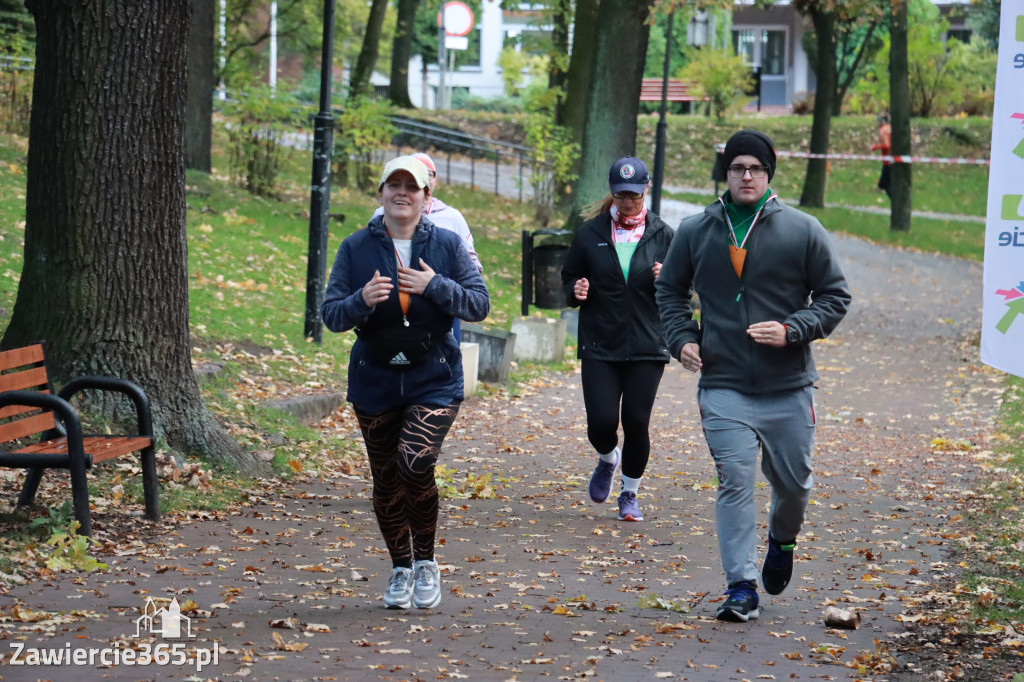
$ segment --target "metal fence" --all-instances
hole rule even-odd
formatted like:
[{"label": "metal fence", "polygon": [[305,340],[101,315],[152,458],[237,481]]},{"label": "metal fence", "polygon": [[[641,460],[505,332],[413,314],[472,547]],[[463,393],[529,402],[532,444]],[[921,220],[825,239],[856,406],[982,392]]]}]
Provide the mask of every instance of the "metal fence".
[{"label": "metal fence", "polygon": [[503,196],[551,202],[551,198],[544,185],[550,178],[549,168],[531,162],[531,150],[525,146],[461,132],[401,116],[395,116],[391,120],[397,131],[393,141],[397,153],[401,153],[402,148],[431,149],[443,156],[445,161],[443,174],[439,165],[438,174],[449,184],[453,182],[478,187],[478,174],[482,185],[485,180],[495,193]]}]

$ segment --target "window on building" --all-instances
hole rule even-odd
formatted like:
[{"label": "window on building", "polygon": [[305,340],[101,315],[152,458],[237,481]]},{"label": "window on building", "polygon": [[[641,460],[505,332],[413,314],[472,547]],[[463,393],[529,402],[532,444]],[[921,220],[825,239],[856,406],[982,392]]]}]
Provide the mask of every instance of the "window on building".
[{"label": "window on building", "polygon": [[755,31],[748,29],[733,31],[733,41],[735,53],[743,57],[747,63],[752,65],[756,63],[755,58]]},{"label": "window on building", "polygon": [[775,30],[763,30],[762,34],[761,55],[762,75],[783,75],[785,71],[785,31]]},{"label": "window on building", "polygon": [[955,29],[950,29],[947,33],[947,41],[951,39],[955,39],[965,44],[969,44],[970,42],[973,31],[971,29],[963,28],[959,28]]}]

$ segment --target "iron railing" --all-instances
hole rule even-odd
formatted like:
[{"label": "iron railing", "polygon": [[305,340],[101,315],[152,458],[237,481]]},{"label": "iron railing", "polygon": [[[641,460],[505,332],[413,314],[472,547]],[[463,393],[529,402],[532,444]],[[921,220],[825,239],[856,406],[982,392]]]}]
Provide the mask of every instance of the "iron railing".
[{"label": "iron railing", "polygon": [[[444,181],[451,184],[455,172],[455,182],[464,183],[468,171],[468,183],[472,188],[477,186],[477,165],[486,165],[493,174],[494,193],[505,196],[518,196],[519,201],[538,197],[549,200],[542,188],[534,186],[530,178],[550,175],[550,171],[545,165],[536,166],[531,160],[531,149],[525,146],[465,133],[401,116],[393,116],[392,122],[397,131],[393,141],[397,154],[404,147],[434,150],[443,153],[445,160]],[[525,171],[529,171],[529,176],[524,177]]]}]

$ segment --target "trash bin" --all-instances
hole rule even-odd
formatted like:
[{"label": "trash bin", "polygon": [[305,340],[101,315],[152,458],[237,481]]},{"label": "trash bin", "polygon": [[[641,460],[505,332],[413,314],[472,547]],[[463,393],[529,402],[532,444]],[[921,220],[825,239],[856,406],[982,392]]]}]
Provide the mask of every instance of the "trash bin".
[{"label": "trash bin", "polygon": [[562,289],[561,272],[567,257],[569,246],[562,244],[544,244],[534,247],[534,277],[535,307],[549,309],[558,309],[566,307],[566,297]]},{"label": "trash bin", "polygon": [[715,145],[715,158],[710,178],[716,182],[726,182],[726,169],[724,165],[724,157],[725,143],[720,143]]},{"label": "trash bin", "polygon": [[542,244],[535,244],[537,237],[552,238],[562,238],[573,235],[571,231],[543,229],[533,232],[523,231],[522,236],[523,240],[522,315],[529,315],[529,304],[546,309],[561,309],[566,307],[566,300],[562,289],[561,272],[568,255],[569,245],[563,241],[548,239]]},{"label": "trash bin", "polygon": [[719,194],[718,184],[727,180],[727,172],[724,163],[724,157],[725,143],[720,143],[715,145],[715,158],[712,169],[710,178],[715,182],[715,194]]}]

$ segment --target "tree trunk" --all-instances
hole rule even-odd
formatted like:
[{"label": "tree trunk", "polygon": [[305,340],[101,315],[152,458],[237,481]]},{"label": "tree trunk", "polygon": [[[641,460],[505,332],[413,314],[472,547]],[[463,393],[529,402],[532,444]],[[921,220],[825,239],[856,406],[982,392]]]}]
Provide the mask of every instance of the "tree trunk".
[{"label": "tree trunk", "polygon": [[[569,129],[574,140],[582,140],[590,87],[594,71],[594,53],[596,46],[595,33],[598,23],[598,11],[601,0],[577,0],[574,27],[571,58],[566,77],[566,98],[556,110],[556,123]],[[566,228],[570,229],[579,224],[575,205],[576,183],[572,182],[567,193],[558,193],[556,210],[567,213]],[[580,168],[580,158],[576,158],[569,174],[578,176]]]},{"label": "tree trunk", "polygon": [[[152,401],[156,432],[176,450],[203,456],[251,474],[263,468],[229,437],[203,405],[190,362],[185,216],[184,135],[186,58],[189,30],[188,0],[167,0],[157,13],[150,4],[97,0],[66,2],[28,0],[37,28],[36,63],[28,159],[24,265],[14,310],[1,346],[11,348],[43,339],[48,342],[50,364],[58,384],[78,374],[104,374],[122,377],[141,385]],[[103,403],[104,417],[117,418],[117,407]]]},{"label": "tree trunk", "polygon": [[567,94],[564,106],[559,111],[560,116],[555,122],[572,130],[574,139],[581,139],[583,131],[589,93],[594,71],[594,56],[596,48],[596,32],[598,25],[598,12],[601,0],[577,0],[573,37],[571,58],[567,74]]},{"label": "tree trunk", "polygon": [[[890,31],[890,61],[891,150],[893,155],[909,155],[911,151],[910,96],[909,91],[907,2],[903,0],[895,3],[893,20]],[[890,227],[891,231],[910,231],[912,215],[911,163],[893,163],[891,169],[891,206]]]},{"label": "tree trunk", "polygon": [[[815,154],[828,154],[832,106],[832,99],[835,93],[836,76],[835,17],[833,13],[812,7],[809,11],[815,30],[817,42],[817,58],[816,69],[817,79],[810,145],[810,153]],[[828,168],[826,159],[810,158],[808,162],[804,185],[799,205],[820,207],[824,206],[825,192]]]},{"label": "tree trunk", "polygon": [[409,109],[415,108],[409,94],[409,62],[411,55],[411,49],[415,25],[415,21],[419,0],[398,0],[398,9],[396,30],[393,42],[389,91],[389,99],[391,103],[399,107]]},{"label": "tree trunk", "polygon": [[191,0],[192,7],[188,43],[186,121],[185,126],[185,168],[211,173],[211,155],[213,95],[215,86],[214,80],[216,0]]},{"label": "tree trunk", "polygon": [[363,40],[362,47],[350,77],[348,99],[354,99],[364,95],[368,92],[369,82],[378,57],[378,47],[382,31],[382,27],[388,4],[387,0],[373,0],[369,15],[366,31]]},{"label": "tree trunk", "polygon": [[[567,63],[569,52],[569,38],[572,21],[572,0],[553,0],[552,12],[551,57],[548,78],[548,86],[553,89],[560,90],[564,89],[567,79]],[[558,110],[564,107],[564,92],[556,107],[556,122],[562,118]]]},{"label": "tree trunk", "polygon": [[[599,10],[601,19],[595,28],[592,50],[593,65],[587,91],[582,94],[585,103],[583,125],[579,171],[572,211],[567,226],[574,231],[581,223],[578,213],[583,206],[606,195],[608,190],[608,170],[614,159],[635,153],[637,122],[641,81],[645,63],[650,27],[648,23],[651,0],[601,0]],[[580,94],[575,85],[571,85],[575,93]]]}]

